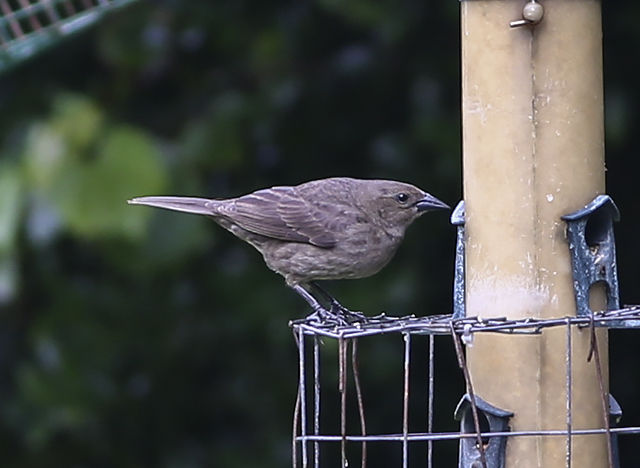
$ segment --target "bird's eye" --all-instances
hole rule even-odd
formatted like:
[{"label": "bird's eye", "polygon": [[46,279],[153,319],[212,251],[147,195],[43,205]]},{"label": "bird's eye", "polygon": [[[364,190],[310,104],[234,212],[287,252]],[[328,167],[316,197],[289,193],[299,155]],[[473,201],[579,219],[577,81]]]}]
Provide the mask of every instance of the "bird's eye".
[{"label": "bird's eye", "polygon": [[409,196],[405,193],[399,193],[396,197],[397,201],[401,203],[405,203],[409,200]]}]

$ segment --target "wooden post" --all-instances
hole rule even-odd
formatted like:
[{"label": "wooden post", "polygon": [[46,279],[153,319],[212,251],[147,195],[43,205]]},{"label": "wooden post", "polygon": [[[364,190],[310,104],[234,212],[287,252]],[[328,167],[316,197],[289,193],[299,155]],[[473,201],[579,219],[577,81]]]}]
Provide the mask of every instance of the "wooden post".
[{"label": "wooden post", "polygon": [[[561,216],[579,209],[605,190],[604,157],[601,8],[598,0],[548,0],[541,3],[545,12],[540,24],[511,28],[509,23],[522,17],[524,0],[462,0],[461,5],[464,197],[466,206],[466,311],[468,316],[522,318],[526,317],[547,318],[576,315],[569,250]],[[480,333],[466,353],[476,394],[493,405],[516,413],[510,424],[513,430],[566,429],[565,330],[554,327],[537,336],[502,336]],[[572,330],[573,356],[572,428],[603,428],[600,391],[593,362],[588,363],[589,330]],[[506,468],[566,467],[566,438],[543,436],[509,438],[507,445]],[[607,467],[607,448],[605,435],[573,436],[571,464],[575,467]],[[606,330],[597,331],[605,377],[608,382]],[[604,305],[603,291],[595,291],[591,302],[598,307]]]}]

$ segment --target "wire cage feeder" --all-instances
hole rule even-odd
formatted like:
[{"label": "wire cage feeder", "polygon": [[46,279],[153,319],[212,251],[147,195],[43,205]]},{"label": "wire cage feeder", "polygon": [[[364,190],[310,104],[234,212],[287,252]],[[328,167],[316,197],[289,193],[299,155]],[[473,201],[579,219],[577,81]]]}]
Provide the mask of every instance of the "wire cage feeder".
[{"label": "wire cage feeder", "polygon": [[[567,222],[569,246],[573,260],[577,312],[575,316],[544,319],[509,320],[501,317],[486,319],[464,316],[464,203],[460,203],[452,216],[452,223],[458,227],[453,314],[421,317],[389,317],[383,314],[361,323],[346,325],[326,324],[307,319],[291,322],[299,354],[298,397],[294,414],[293,466],[304,468],[370,466],[434,466],[434,454],[438,444],[448,441],[458,443],[458,466],[464,468],[501,468],[505,466],[505,450],[512,437],[545,437],[564,438],[566,467],[572,467],[572,437],[606,433],[609,467],[620,467],[617,439],[620,434],[640,434],[640,426],[618,427],[623,412],[617,402],[607,391],[600,363],[597,329],[640,328],[640,305],[619,308],[613,239],[613,221],[618,219],[617,209],[609,197],[601,195],[583,209],[562,218]],[[513,415],[508,408],[498,408],[475,394],[463,351],[464,346],[472,346],[475,334],[493,333],[523,336],[539,335],[552,328],[566,329],[564,348],[565,426],[552,430],[510,430],[509,421]],[[360,344],[366,340],[380,340],[384,335],[402,342],[403,351],[401,360],[402,390],[401,401],[374,404],[366,399],[367,389],[372,386],[359,369],[359,361],[364,357]],[[601,415],[602,427],[590,429],[574,428],[572,331],[577,328],[590,335],[589,363],[593,366],[600,385],[601,405],[596,409]],[[438,385],[434,372],[436,335],[451,340],[465,387],[453,417],[459,422],[459,431],[438,432],[434,428],[435,389]],[[369,416],[386,404],[401,405],[398,421],[387,421],[396,431],[372,431],[368,425]],[[597,282],[606,282],[609,310],[593,312],[588,309],[588,298],[581,295]],[[337,373],[331,371],[322,347],[330,340],[335,340]],[[397,458],[381,465],[374,451],[381,446],[389,452],[395,443]],[[327,411],[336,411],[330,431],[324,427]],[[413,374],[417,368],[428,369],[419,376],[422,382],[416,382]],[[328,372],[334,380],[327,386],[322,374]],[[589,267],[589,255],[598,265],[597,270]],[[612,260],[603,266],[603,254]]]},{"label": "wire cage feeder", "polygon": [[5,71],[47,49],[65,38],[84,30],[100,21],[104,15],[137,0],[0,0],[0,73]]}]

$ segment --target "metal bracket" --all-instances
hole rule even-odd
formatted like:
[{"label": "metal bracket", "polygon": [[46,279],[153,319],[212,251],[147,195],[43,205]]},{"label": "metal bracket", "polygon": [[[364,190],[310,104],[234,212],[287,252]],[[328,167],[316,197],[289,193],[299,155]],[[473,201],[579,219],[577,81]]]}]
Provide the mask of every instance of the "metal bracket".
[{"label": "metal bracket", "polygon": [[[510,412],[493,406],[475,395],[475,402],[480,419],[487,423],[488,427],[482,428],[483,432],[505,432],[509,431],[508,421],[514,414]],[[484,450],[486,462],[486,468],[504,468],[505,462],[505,453],[507,440],[506,436],[489,437],[484,445]],[[481,466],[480,452],[476,445],[476,438],[461,438],[459,448],[459,461],[458,468],[475,468]],[[464,394],[454,413],[454,419],[460,421],[460,433],[475,433],[471,404],[471,400],[468,394]]]},{"label": "metal bracket", "polygon": [[560,218],[567,223],[567,234],[571,256],[577,316],[591,316],[589,300],[591,286],[597,283],[602,283],[606,284],[607,310],[614,310],[619,308],[619,299],[615,244],[613,222],[620,219],[619,211],[612,199],[607,195],[599,195],[583,208]]},{"label": "metal bracket", "polygon": [[456,226],[457,230],[457,235],[455,255],[455,266],[453,292],[453,319],[466,318],[465,301],[465,203],[462,199],[456,206],[451,216],[450,221],[452,225]]}]

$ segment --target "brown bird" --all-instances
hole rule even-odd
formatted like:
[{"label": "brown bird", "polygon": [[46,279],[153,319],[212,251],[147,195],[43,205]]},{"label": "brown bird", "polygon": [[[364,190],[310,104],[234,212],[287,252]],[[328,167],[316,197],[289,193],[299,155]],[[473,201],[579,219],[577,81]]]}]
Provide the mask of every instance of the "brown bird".
[{"label": "brown bird", "polygon": [[[324,320],[333,319],[341,323],[364,319],[361,313],[351,312],[316,284],[318,280],[362,278],[375,274],[389,262],[403,239],[407,227],[426,211],[449,209],[448,205],[413,185],[389,180],[366,180],[337,177],[312,181],[295,186],[280,186],[261,190],[236,198],[218,200],[191,197],[153,196],[140,197],[129,200],[130,204],[145,205],[207,216],[238,237],[255,247],[263,256],[268,267],[283,276],[287,284],[306,300],[315,312],[314,317]],[[313,293],[317,292],[332,305],[327,310]]]}]

